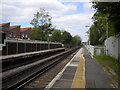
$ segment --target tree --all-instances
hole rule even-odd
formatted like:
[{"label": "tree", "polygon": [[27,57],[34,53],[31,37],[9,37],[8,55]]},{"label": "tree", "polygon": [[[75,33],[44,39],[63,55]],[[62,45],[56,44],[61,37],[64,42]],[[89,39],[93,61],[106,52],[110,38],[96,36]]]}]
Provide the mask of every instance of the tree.
[{"label": "tree", "polygon": [[72,40],[72,35],[68,32],[67,31],[63,31],[62,34],[62,43],[66,44],[70,44],[71,38]]},{"label": "tree", "polygon": [[77,36],[72,37],[71,44],[74,46],[80,45],[81,44],[81,40],[80,36],[76,35]]},{"label": "tree", "polygon": [[[96,9],[96,14],[95,12],[94,16],[105,17],[109,18],[108,19],[108,21],[107,21],[109,24],[109,30],[110,28],[109,32],[109,36],[112,36],[118,34],[120,31],[120,26],[119,28],[120,24],[120,2],[106,2],[108,3],[104,2],[93,2],[93,6],[92,7]],[[101,19],[100,21],[102,21]]]},{"label": "tree", "polygon": [[51,25],[51,21],[52,17],[49,15],[50,14],[43,9],[41,7],[39,11],[38,11],[34,14],[34,18],[32,20],[30,24],[31,24],[35,27],[43,26],[43,28],[45,24],[49,24],[46,26],[50,27]]},{"label": "tree", "polygon": [[90,44],[93,45],[97,45],[101,43],[100,41],[101,37],[102,34],[100,33],[98,27],[97,29],[95,25],[92,25],[90,29]]},{"label": "tree", "polygon": [[[40,10],[35,13],[33,19],[32,18],[30,25],[31,23],[34,27],[32,34],[34,38],[35,36],[35,39],[38,39],[43,41],[47,41],[48,35],[49,34],[51,33],[53,29],[52,26],[51,21],[52,17],[50,16],[48,12],[47,12],[43,9],[41,8]],[[38,31],[35,31],[36,30]]]},{"label": "tree", "polygon": [[56,29],[57,30],[54,30],[50,39],[51,41],[56,42],[61,42],[62,41],[61,38],[62,40],[61,31]]},{"label": "tree", "polygon": [[32,31],[32,37],[36,40],[44,41],[42,40],[44,40],[44,36],[45,36],[43,31],[40,26],[39,27],[33,28]]},{"label": "tree", "polygon": [[[120,24],[120,9],[119,11],[120,7],[120,2],[106,2],[108,3],[104,2],[92,2],[93,4],[92,6],[95,10],[96,8],[96,11],[94,15],[93,15],[93,20],[94,22],[90,29],[90,41],[92,45],[94,45],[103,44],[105,39],[106,39],[106,22],[108,22],[108,37],[113,36],[119,33],[120,27],[119,28]],[[103,18],[94,18],[94,17],[105,17]],[[107,20],[105,19],[106,17],[107,19]]]}]

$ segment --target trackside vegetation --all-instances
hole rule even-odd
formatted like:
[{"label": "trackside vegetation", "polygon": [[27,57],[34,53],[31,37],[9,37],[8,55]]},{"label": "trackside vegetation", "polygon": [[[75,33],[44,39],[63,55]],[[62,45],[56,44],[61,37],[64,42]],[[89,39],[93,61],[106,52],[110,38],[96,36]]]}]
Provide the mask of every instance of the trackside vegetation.
[{"label": "trackside vegetation", "polygon": [[120,63],[118,62],[119,61],[114,58],[110,56],[102,55],[96,55],[98,56],[94,56],[94,57],[104,68],[110,75],[110,76],[114,82],[115,81],[117,84],[119,82],[120,78],[120,70],[119,72],[120,68]]},{"label": "trackside vegetation", "polygon": [[107,29],[106,23],[108,23],[108,37],[113,36],[120,34],[120,2],[92,2],[92,8],[94,8],[96,12],[94,14],[92,18],[93,19],[93,23],[90,28],[89,31],[90,29],[90,41],[91,45],[98,45],[102,44],[100,45],[104,44],[104,42],[106,38],[106,27]]},{"label": "trackside vegetation", "polygon": [[72,46],[76,46],[81,44],[81,37],[77,35],[73,36],[67,31],[54,28],[56,27],[54,26],[53,26],[51,21],[52,19],[52,18],[49,14],[49,12],[46,12],[43,8],[39,8],[41,9],[37,11],[36,12],[34,15],[33,19],[32,19],[30,24],[34,25],[33,26],[32,33],[32,37],[36,40],[45,41],[49,41],[47,40],[54,42],[60,42],[64,44],[66,44]]}]

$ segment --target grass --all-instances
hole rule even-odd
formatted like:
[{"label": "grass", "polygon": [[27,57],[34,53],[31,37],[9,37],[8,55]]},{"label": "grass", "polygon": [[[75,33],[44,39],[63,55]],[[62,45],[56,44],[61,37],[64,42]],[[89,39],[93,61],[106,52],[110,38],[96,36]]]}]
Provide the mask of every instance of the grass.
[{"label": "grass", "polygon": [[120,74],[120,70],[119,72],[120,68],[120,63],[118,62],[119,61],[114,58],[109,56],[103,55],[96,55],[98,56],[94,56],[94,57],[105,69],[110,75],[111,73],[111,77],[114,81],[118,82],[118,79],[120,79],[120,76],[119,78]]}]

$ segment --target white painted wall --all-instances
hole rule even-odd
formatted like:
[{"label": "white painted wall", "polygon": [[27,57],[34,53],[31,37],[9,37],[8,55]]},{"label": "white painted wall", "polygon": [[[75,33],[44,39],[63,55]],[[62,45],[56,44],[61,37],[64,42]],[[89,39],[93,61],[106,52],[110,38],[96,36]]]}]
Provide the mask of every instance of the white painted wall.
[{"label": "white painted wall", "polygon": [[0,44],[0,51],[2,51],[2,46],[4,45]]},{"label": "white painted wall", "polygon": [[94,46],[90,45],[86,45],[86,47],[89,53],[90,52],[93,56],[94,54]]},{"label": "white painted wall", "polygon": [[[106,52],[106,54],[115,58],[120,61],[120,36],[116,35],[118,36],[112,36],[110,37],[106,40],[105,41],[104,45],[106,46],[104,47],[100,47],[88,45],[86,45],[86,47],[88,50],[92,55],[96,55],[105,54]],[[107,51],[108,49],[108,53]]]},{"label": "white painted wall", "polygon": [[94,54],[94,46],[90,45],[90,52],[93,56]]},{"label": "white painted wall", "polygon": [[86,45],[86,47],[88,51],[89,52],[93,55],[97,55],[104,54],[104,47],[93,46],[91,45]]},{"label": "white painted wall", "polygon": [[96,53],[94,54],[99,55],[101,54],[101,49],[96,49]]},{"label": "white painted wall", "polygon": [[[120,43],[119,45],[120,40],[120,36],[118,37],[113,36],[109,37],[106,41],[105,39],[105,46],[106,54],[115,58],[119,60],[120,61],[119,59],[120,55]],[[108,49],[108,53],[107,51]]]},{"label": "white painted wall", "polygon": [[[2,54],[2,44],[0,44],[0,57]],[[1,61],[1,57],[0,59]]]}]

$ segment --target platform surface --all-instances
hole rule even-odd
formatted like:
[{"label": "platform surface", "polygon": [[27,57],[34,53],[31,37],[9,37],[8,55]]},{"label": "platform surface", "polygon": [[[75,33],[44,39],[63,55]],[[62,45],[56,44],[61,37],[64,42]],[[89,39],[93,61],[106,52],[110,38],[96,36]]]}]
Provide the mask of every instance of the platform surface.
[{"label": "platform surface", "polygon": [[88,49],[84,49],[84,55],[86,62],[85,61],[86,67],[85,66],[86,70],[86,77],[85,75],[86,79],[86,88],[112,88],[113,84],[112,86],[112,82],[105,71],[103,69],[101,65],[94,59],[90,56],[87,50]]},{"label": "platform surface", "polygon": [[112,82],[106,73],[107,72],[104,72],[103,68],[92,58],[91,57],[86,48],[82,47],[70,61],[63,69],[49,84],[45,89],[46,90],[55,90],[61,88],[63,89],[61,90],[70,90],[72,88],[112,88]]},{"label": "platform surface", "polygon": [[51,51],[56,50],[65,49],[63,48],[56,48],[58,49],[54,49],[44,50],[31,52],[22,53],[9,55],[0,56],[0,59],[7,59],[17,57],[26,56],[31,55],[38,54]]},{"label": "platform surface", "polygon": [[[50,89],[51,87],[51,90],[58,88],[63,88],[68,89],[77,87],[75,88],[79,87],[77,88],[82,88],[83,87],[84,88],[85,87],[85,83],[83,79],[84,78],[83,74],[80,74],[83,73],[83,70],[80,70],[79,72],[80,67],[79,69],[79,66],[82,67],[80,66],[84,67],[81,65],[80,65],[82,62],[81,63],[82,59],[80,59],[80,55],[82,55],[83,49],[82,47],[71,60],[63,69],[51,82],[46,88],[46,89]],[[83,84],[80,84],[81,80],[83,80],[82,83]],[[79,74],[80,77],[78,77]],[[80,68],[82,69],[84,68]],[[77,73],[78,71],[79,73]],[[80,79],[77,79],[78,78]]]}]

